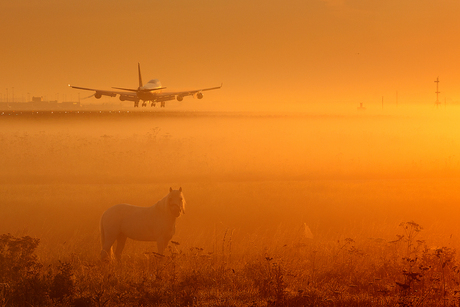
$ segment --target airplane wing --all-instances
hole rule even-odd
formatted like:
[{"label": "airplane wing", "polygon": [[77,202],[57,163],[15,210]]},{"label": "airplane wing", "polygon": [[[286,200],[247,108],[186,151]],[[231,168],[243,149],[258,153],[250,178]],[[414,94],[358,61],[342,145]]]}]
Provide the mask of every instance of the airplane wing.
[{"label": "airplane wing", "polygon": [[[89,88],[73,86],[69,84],[68,86],[75,89],[94,91],[95,91],[94,97],[98,98],[102,98],[100,97],[105,96],[115,97],[118,95],[122,95],[126,97],[127,98],[133,98],[133,100],[136,96],[136,93],[132,93],[124,91],[120,91],[104,90]],[[125,99],[128,100],[130,99]]]},{"label": "airplane wing", "polygon": [[183,91],[171,93],[168,94],[173,94],[183,96],[183,97],[186,96],[193,95],[200,92],[219,89],[222,87],[222,83],[220,86],[216,87],[200,89],[196,90],[187,91]]},{"label": "airplane wing", "polygon": [[[174,100],[182,101],[185,96],[192,96],[195,98],[200,99],[204,98],[202,92],[207,91],[219,89],[221,88],[223,84],[217,87],[206,88],[194,90],[187,91],[167,92],[160,92],[156,93],[155,91],[165,89],[165,87],[150,89],[142,90],[138,90],[123,88],[114,88],[124,91],[103,90],[81,87],[73,86],[69,84],[69,87],[76,89],[94,91],[94,98],[99,99],[103,96],[116,97],[118,94],[121,101],[131,101],[135,102],[135,107],[140,100],[146,101],[161,102],[163,106],[165,101]],[[148,94],[150,96],[144,96]]]},{"label": "airplane wing", "polygon": [[178,101],[181,101],[185,96],[189,96],[193,95],[196,98],[201,99],[204,95],[200,92],[206,91],[219,89],[221,88],[223,84],[219,85],[221,86],[216,87],[200,89],[187,91],[168,92],[164,92],[157,94],[158,98],[155,100],[160,101],[162,101],[173,100],[177,98]]}]

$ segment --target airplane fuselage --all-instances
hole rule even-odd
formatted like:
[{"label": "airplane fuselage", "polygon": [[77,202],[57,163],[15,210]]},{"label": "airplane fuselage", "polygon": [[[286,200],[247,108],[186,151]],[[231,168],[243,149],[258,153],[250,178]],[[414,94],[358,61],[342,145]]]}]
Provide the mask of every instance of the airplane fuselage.
[{"label": "airplane fuselage", "polygon": [[152,79],[138,89],[137,94],[138,99],[144,101],[156,101],[157,98],[161,92],[161,88],[162,88],[161,82],[157,79]]},{"label": "airplane fuselage", "polygon": [[153,79],[149,81],[144,85],[139,88],[139,90],[151,91],[152,90],[162,88],[162,86],[160,80],[156,79]]}]

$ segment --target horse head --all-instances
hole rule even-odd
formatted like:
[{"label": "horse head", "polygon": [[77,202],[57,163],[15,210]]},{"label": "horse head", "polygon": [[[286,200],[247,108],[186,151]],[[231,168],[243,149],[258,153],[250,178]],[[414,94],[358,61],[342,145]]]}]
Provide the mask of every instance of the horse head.
[{"label": "horse head", "polygon": [[179,188],[179,190],[173,190],[171,187],[170,190],[167,200],[167,204],[166,205],[169,211],[173,216],[178,217],[180,216],[181,212],[185,215],[185,200],[182,193],[182,188]]}]

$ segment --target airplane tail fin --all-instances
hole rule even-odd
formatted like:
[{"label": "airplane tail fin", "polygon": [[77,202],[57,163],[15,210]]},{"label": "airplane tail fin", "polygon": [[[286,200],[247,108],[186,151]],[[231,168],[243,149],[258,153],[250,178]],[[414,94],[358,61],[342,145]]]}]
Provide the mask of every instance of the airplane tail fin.
[{"label": "airplane tail fin", "polygon": [[138,67],[139,83],[139,88],[143,86],[142,80],[140,67],[140,63],[138,63]]}]

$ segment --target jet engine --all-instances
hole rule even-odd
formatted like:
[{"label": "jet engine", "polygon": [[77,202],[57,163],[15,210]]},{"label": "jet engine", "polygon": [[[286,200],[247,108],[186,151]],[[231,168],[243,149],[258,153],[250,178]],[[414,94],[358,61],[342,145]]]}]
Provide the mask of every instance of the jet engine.
[{"label": "jet engine", "polygon": [[99,99],[103,96],[99,93],[97,91],[94,95],[94,97],[97,99]]},{"label": "jet engine", "polygon": [[184,97],[179,95],[176,97],[177,101],[179,101],[179,102],[183,100]]},{"label": "jet engine", "polygon": [[120,101],[126,101],[124,100],[131,101],[135,101],[139,99],[134,98],[136,97],[125,95],[120,95],[119,97]]},{"label": "jet engine", "polygon": [[202,99],[203,98],[203,94],[200,92],[198,92],[194,94],[193,97],[198,99]]}]

